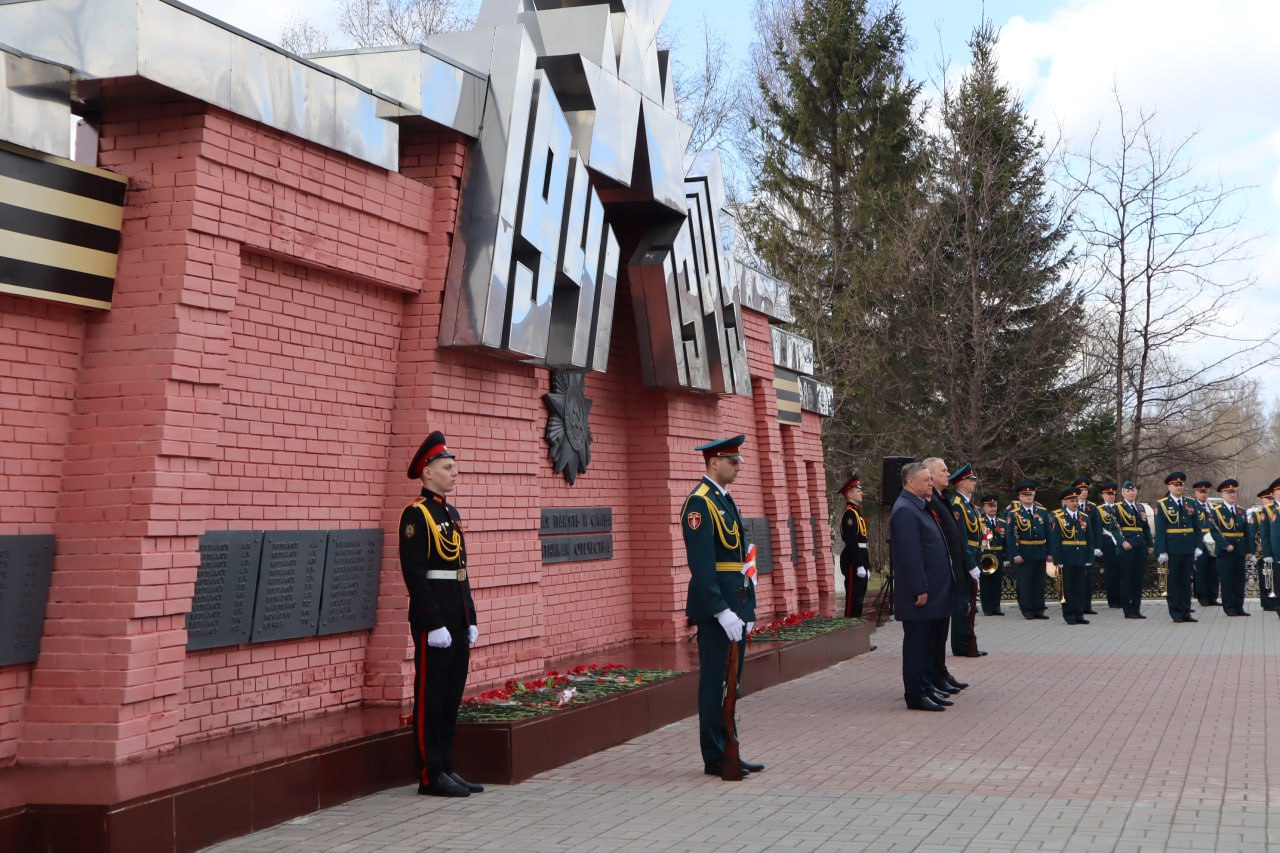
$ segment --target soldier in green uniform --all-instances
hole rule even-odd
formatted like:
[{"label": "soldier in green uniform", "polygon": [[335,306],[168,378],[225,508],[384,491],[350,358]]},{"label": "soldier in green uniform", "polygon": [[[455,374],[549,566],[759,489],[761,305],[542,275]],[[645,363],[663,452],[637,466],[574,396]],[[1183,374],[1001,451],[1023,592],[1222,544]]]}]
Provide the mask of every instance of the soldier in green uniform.
[{"label": "soldier in green uniform", "polygon": [[1275,612],[1280,598],[1273,587],[1274,568],[1273,561],[1274,556],[1270,548],[1270,528],[1276,513],[1272,491],[1269,486],[1258,493],[1259,506],[1250,518],[1250,528],[1247,534],[1255,544],[1254,549],[1259,583],[1260,605],[1264,611]]},{"label": "soldier in green uniform", "polygon": [[[727,488],[737,478],[742,462],[740,451],[745,435],[710,442],[694,448],[703,454],[706,474],[683,503],[680,518],[691,575],[687,593],[686,615],[696,627],[700,666],[698,695],[700,746],[706,775],[721,776],[726,735],[722,719],[723,687],[728,676],[739,680],[745,652],[745,635],[749,634],[755,618],[755,592],[753,582],[743,573],[748,547],[744,521]],[[726,671],[729,643],[739,643],[738,671],[731,674]],[[762,771],[765,765],[741,760],[743,774]]]},{"label": "soldier in green uniform", "polygon": [[1096,532],[1095,544],[1101,547],[1104,573],[1104,583],[1108,608],[1123,608],[1123,597],[1118,555],[1120,538],[1118,534],[1118,527],[1116,506],[1117,484],[1113,482],[1106,482],[1100,488],[1101,503],[1096,505],[1099,526]]},{"label": "soldier in green uniform", "polygon": [[1182,471],[1173,471],[1164,479],[1170,492],[1156,504],[1155,511],[1155,544],[1159,564],[1168,567],[1167,602],[1171,619],[1176,623],[1198,622],[1191,614],[1191,574],[1196,551],[1203,536],[1199,510],[1185,501],[1183,495],[1186,476]]},{"label": "soldier in green uniform", "polygon": [[[1098,506],[1089,500],[1089,492],[1093,481],[1087,477],[1080,477],[1071,485],[1078,493],[1078,511],[1087,518],[1093,534],[1097,534],[1103,527]],[[1092,599],[1095,588],[1095,560],[1104,557],[1102,542],[1091,536],[1093,547],[1086,566],[1085,595],[1085,608],[1083,612],[1087,615],[1097,615],[1092,606]]]},{"label": "soldier in green uniform", "polygon": [[971,464],[967,463],[950,475],[949,481],[955,492],[950,503],[950,508],[957,527],[964,540],[965,571],[969,574],[964,591],[958,597],[958,608],[951,621],[951,643],[953,656],[984,657],[987,653],[978,649],[975,633],[969,627],[970,617],[976,613],[979,571],[983,527],[982,514],[973,501],[978,478]]},{"label": "soldier in green uniform", "polygon": [[1093,559],[1093,528],[1087,516],[1079,510],[1079,493],[1074,486],[1063,491],[1060,497],[1062,507],[1053,512],[1049,529],[1049,548],[1051,557],[1058,568],[1064,599],[1061,612],[1068,625],[1090,624],[1084,617],[1088,607],[1087,570]]},{"label": "soldier in green uniform", "polygon": [[1137,489],[1134,481],[1126,480],[1122,485],[1122,500],[1116,506],[1116,530],[1118,534],[1119,548],[1117,552],[1123,605],[1125,618],[1138,619],[1146,618],[1140,611],[1148,557],[1154,552],[1152,535],[1147,523],[1145,511],[1137,501]]},{"label": "soldier in green uniform", "polygon": [[983,526],[982,550],[980,556],[980,566],[984,559],[995,564],[994,571],[982,571],[979,581],[981,607],[984,615],[1004,615],[1001,602],[1003,578],[1007,563],[1004,556],[1006,532],[1005,520],[999,513],[999,496],[995,492],[982,495]]},{"label": "soldier in green uniform", "polygon": [[1216,548],[1217,575],[1220,581],[1223,612],[1229,616],[1249,616],[1244,609],[1245,567],[1246,557],[1252,553],[1252,543],[1248,537],[1248,523],[1244,513],[1237,504],[1238,480],[1228,478],[1218,485],[1217,489],[1223,500],[1221,505],[1210,507],[1207,513],[1210,529]]},{"label": "soldier in green uniform", "polygon": [[461,798],[484,790],[481,785],[469,782],[453,771],[451,756],[458,711],[463,696],[469,665],[469,649],[478,639],[477,616],[468,578],[464,529],[457,509],[444,498],[456,485],[457,466],[441,431],[429,434],[408,466],[408,478],[422,480],[422,495],[403,510],[399,523],[399,553],[403,577],[409,593],[409,620],[415,646],[414,741],[420,772],[418,794]]},{"label": "soldier in green uniform", "polygon": [[844,616],[861,618],[869,577],[867,533],[867,523],[860,511],[863,491],[859,476],[855,473],[840,490],[847,502],[841,518],[840,529],[843,546],[840,556],[840,567],[845,582],[846,598]]},{"label": "soldier in green uniform", "polygon": [[[1209,553],[1206,541],[1202,541],[1198,546],[1194,563],[1194,594],[1201,606],[1221,606],[1219,599],[1219,579],[1215,556]],[[1212,484],[1205,479],[1193,484],[1194,502],[1200,509],[1201,529],[1211,536],[1209,515],[1211,507],[1208,497]]]},{"label": "soldier in green uniform", "polygon": [[[1271,499],[1267,512],[1267,522],[1262,532],[1264,545],[1264,566],[1269,570],[1268,574],[1271,579],[1270,583],[1273,590],[1277,585],[1274,575],[1274,565],[1276,560],[1280,558],[1280,478],[1276,478],[1270,485],[1269,490]],[[1275,602],[1280,602],[1280,598],[1269,599],[1280,616],[1280,608]],[[1271,562],[1265,560],[1269,557]]]},{"label": "soldier in green uniform", "polygon": [[1029,480],[1018,484],[1017,488],[1019,504],[1007,513],[1006,554],[1014,568],[1019,607],[1025,619],[1047,619],[1045,599],[1047,543],[1049,520],[1047,511],[1035,501],[1037,483]]}]

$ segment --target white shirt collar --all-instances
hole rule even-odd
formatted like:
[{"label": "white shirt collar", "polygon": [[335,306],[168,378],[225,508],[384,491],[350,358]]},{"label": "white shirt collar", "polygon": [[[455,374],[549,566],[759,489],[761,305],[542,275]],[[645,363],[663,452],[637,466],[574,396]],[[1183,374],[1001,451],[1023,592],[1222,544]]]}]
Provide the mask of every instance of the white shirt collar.
[{"label": "white shirt collar", "polygon": [[712,479],[704,475],[703,480],[719,491],[721,495],[727,496],[728,494],[727,490],[722,487]]}]

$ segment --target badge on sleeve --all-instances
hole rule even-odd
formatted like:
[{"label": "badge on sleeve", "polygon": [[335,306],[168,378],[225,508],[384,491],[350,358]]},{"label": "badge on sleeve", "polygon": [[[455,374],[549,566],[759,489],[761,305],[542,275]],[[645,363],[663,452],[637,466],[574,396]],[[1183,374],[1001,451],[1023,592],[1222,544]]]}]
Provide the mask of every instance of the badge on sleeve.
[{"label": "badge on sleeve", "polygon": [[691,530],[697,530],[700,526],[702,519],[701,513],[695,511],[693,512],[689,512],[686,518],[686,521]]},{"label": "badge on sleeve", "polygon": [[410,539],[414,537],[416,532],[415,526],[412,522],[405,525],[404,532],[405,537]]}]

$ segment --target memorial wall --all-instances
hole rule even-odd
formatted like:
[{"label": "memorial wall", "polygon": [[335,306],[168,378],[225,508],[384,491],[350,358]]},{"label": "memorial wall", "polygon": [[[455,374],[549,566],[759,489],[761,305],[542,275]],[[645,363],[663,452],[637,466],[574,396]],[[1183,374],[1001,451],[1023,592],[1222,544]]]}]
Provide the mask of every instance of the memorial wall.
[{"label": "memorial wall", "polygon": [[[481,633],[472,661],[472,689],[544,669],[551,661],[638,640],[684,643],[686,566],[675,512],[703,469],[693,446],[714,437],[746,432],[745,465],[734,492],[761,553],[760,618],[829,604],[834,589],[820,419],[831,412],[830,389],[813,380],[812,345],[777,326],[790,320],[787,286],[751,266],[727,212],[716,157],[685,158],[665,59],[654,42],[665,2],[547,4],[540,12],[486,0],[475,31],[433,38],[429,45],[302,59],[166,0],[38,0],[1,6],[0,177],[30,213],[0,221],[0,620],[0,764],[114,762],[234,731],[365,704],[404,706],[411,692],[412,651],[393,529],[401,508],[419,492],[403,468],[424,434],[440,428],[460,461],[456,502],[464,520]],[[120,38],[105,46],[62,37],[109,21]],[[74,160],[64,132],[70,112],[84,117]]]}]

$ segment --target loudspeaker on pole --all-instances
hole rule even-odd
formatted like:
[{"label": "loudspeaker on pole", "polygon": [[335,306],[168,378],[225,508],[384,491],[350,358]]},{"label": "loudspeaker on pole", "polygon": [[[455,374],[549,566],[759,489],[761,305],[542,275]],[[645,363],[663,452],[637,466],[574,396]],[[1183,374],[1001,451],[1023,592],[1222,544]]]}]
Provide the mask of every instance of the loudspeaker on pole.
[{"label": "loudspeaker on pole", "polygon": [[883,456],[881,491],[881,504],[886,511],[891,508],[902,490],[902,482],[901,471],[904,466],[914,461],[914,457],[904,456]]}]

